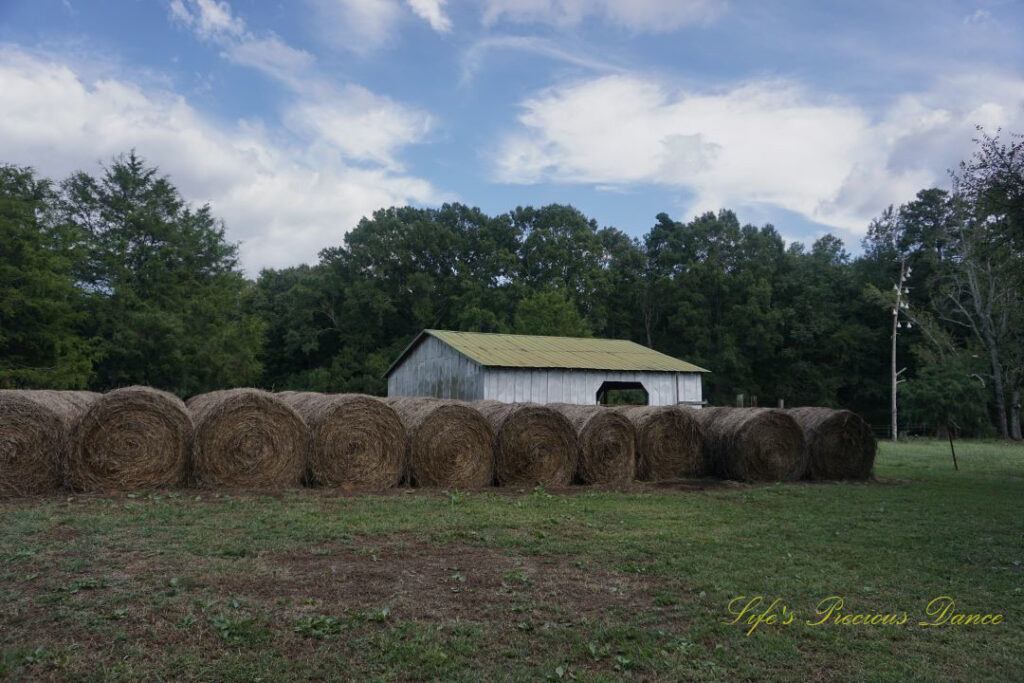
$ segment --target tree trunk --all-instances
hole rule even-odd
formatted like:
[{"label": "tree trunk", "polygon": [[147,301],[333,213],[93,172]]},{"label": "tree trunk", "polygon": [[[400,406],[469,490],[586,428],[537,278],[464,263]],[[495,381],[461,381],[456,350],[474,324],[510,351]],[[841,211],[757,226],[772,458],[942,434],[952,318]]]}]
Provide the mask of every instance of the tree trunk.
[{"label": "tree trunk", "polygon": [[1022,440],[1021,415],[1021,385],[1014,385],[1011,396],[1010,419],[1010,434],[1012,439],[1017,440]]},{"label": "tree trunk", "polygon": [[983,332],[988,349],[990,366],[992,372],[994,397],[997,414],[997,426],[1000,437],[1004,439],[1010,438],[1007,417],[1007,410],[1005,388],[1003,377],[1003,368],[999,356],[995,335],[990,332],[990,322],[983,318]]},{"label": "tree trunk", "polygon": [[993,309],[996,293],[999,289],[991,263],[985,263],[984,273],[987,277],[987,283],[979,282],[979,272],[982,266],[969,259],[965,259],[967,282],[971,299],[977,320],[976,331],[988,353],[993,382],[992,383],[997,414],[997,426],[1000,438],[1009,439],[1009,432],[1003,368],[999,352],[999,338],[993,318]]},{"label": "tree trunk", "polygon": [[898,315],[893,315],[891,344],[891,438],[894,443],[898,440],[897,399],[897,383],[898,383],[896,350],[897,348],[897,333]]}]

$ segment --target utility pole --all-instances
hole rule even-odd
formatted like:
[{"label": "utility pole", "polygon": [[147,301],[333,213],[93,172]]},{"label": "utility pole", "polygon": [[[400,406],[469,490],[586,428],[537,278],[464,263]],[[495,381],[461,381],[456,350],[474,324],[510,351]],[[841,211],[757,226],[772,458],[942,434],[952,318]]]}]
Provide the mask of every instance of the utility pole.
[{"label": "utility pole", "polygon": [[[904,298],[909,295],[909,288],[905,288],[905,283],[911,272],[911,268],[907,266],[907,258],[905,254],[901,254],[898,258],[900,266],[898,282],[894,286],[896,293],[892,313],[891,358],[891,440],[895,443],[898,439],[897,399],[897,386],[902,380],[898,378],[906,368],[897,370],[897,341],[898,331],[904,326],[900,318],[900,314],[909,307]],[[906,325],[909,330],[912,326],[911,321],[907,320]]]}]

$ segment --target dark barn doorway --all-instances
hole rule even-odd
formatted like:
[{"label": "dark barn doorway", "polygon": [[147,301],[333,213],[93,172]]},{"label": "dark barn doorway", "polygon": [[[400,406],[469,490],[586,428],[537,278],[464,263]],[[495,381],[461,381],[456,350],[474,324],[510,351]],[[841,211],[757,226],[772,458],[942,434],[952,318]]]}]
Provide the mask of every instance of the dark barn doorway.
[{"label": "dark barn doorway", "polygon": [[596,395],[597,403],[601,405],[649,405],[649,394],[641,382],[624,382],[606,381],[599,388]]}]

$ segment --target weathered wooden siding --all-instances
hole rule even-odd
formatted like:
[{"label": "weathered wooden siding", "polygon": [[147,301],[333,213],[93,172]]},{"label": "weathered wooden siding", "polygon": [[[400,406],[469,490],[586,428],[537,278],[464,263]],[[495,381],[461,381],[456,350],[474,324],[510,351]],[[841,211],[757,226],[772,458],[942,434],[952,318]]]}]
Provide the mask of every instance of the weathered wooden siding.
[{"label": "weathered wooden siding", "polygon": [[604,382],[640,382],[648,392],[650,405],[670,405],[682,402],[699,402],[701,398],[701,379],[698,373],[641,372],[556,369],[483,368],[483,398],[508,402],[567,403],[585,405],[596,404],[597,391]]},{"label": "weathered wooden siding", "polygon": [[677,375],[679,402],[693,405],[698,408],[702,400],[702,386],[701,375],[698,373],[679,373]]},{"label": "weathered wooden siding", "polygon": [[388,377],[388,396],[419,396],[457,399],[470,401],[484,398],[483,387],[483,369],[478,365],[436,338],[426,337]]}]

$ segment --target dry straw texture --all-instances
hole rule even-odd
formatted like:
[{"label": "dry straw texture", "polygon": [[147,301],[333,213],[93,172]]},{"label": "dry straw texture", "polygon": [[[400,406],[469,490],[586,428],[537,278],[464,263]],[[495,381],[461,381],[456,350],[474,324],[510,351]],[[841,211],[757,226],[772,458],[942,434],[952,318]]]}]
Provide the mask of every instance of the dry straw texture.
[{"label": "dry straw texture", "polygon": [[198,395],[189,400],[187,404],[195,426],[192,441],[192,479],[197,486],[215,487],[280,488],[302,485],[309,431],[303,419],[281,399],[267,392],[255,389],[233,389]]},{"label": "dry straw texture", "polygon": [[100,395],[91,392],[11,390],[2,390],[0,394],[0,496],[7,497],[52,492],[58,488],[69,452],[69,429],[76,419]]},{"label": "dry straw texture", "polygon": [[571,483],[577,466],[578,448],[575,430],[567,418],[557,411],[542,405],[524,403],[514,404],[491,401],[481,401],[473,404],[488,421],[496,434],[495,467],[497,483],[508,486],[565,486]]},{"label": "dry straw texture", "polygon": [[399,415],[407,430],[409,474],[411,483],[418,486],[463,489],[474,489],[487,486],[492,482],[494,474],[494,451],[495,437],[490,425],[479,413],[467,404],[449,400],[425,398],[390,398],[386,401]]},{"label": "dry straw texture", "polygon": [[767,408],[737,408],[719,407],[694,411],[705,430],[705,442],[714,474],[726,478],[744,481],[765,481],[794,480],[802,477],[807,467],[807,449],[803,431],[787,411]]},{"label": "dry straw texture", "polygon": [[693,415],[698,411],[672,406],[633,406],[616,409],[633,423],[637,434],[637,478],[642,481],[661,481],[704,476],[708,473],[703,446],[703,430]]},{"label": "dry straw texture", "polygon": [[346,489],[379,490],[394,487],[400,483],[405,473],[406,436],[404,427],[395,412],[378,398],[357,394],[326,394],[310,392],[283,392],[278,395],[306,421],[310,431],[310,442],[307,460],[307,481],[313,485]]},{"label": "dry straw texture", "polygon": [[809,458],[807,477],[811,479],[866,479],[870,477],[877,449],[877,443],[869,425],[859,416],[851,411],[814,407],[804,407],[787,411],[803,429],[808,448]]},{"label": "dry straw texture", "polygon": [[579,482],[585,484],[621,484],[631,482],[635,476],[636,460],[636,431],[629,419],[616,411],[598,406],[590,406],[563,404],[551,404],[547,406],[560,412],[572,423],[578,437],[579,455],[576,477]]},{"label": "dry straw texture", "polygon": [[184,403],[174,395],[148,387],[134,386],[112,391],[95,400],[73,425],[71,432],[71,448],[67,464],[66,480],[68,487],[78,491],[129,490],[183,486],[185,479],[192,425]]}]

